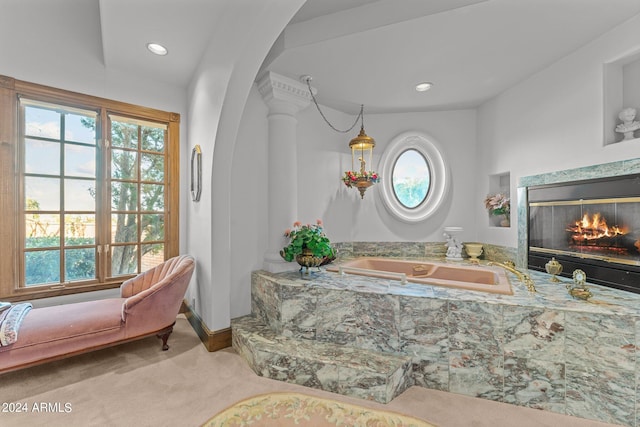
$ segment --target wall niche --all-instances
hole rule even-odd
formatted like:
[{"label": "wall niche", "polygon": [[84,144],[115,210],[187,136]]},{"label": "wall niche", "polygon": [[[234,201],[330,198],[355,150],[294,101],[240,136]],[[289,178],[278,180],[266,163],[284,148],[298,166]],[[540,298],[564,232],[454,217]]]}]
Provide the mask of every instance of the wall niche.
[{"label": "wall niche", "polygon": [[[603,126],[603,136],[604,146],[621,142],[623,139],[623,134],[615,131],[617,124],[621,123],[618,115],[622,109],[629,107],[635,108],[637,111],[636,120],[640,120],[640,48],[624,54],[624,55],[610,62],[604,64],[604,81],[603,96],[604,102],[603,111],[604,115]],[[640,130],[636,130],[634,142],[640,140]]]}]

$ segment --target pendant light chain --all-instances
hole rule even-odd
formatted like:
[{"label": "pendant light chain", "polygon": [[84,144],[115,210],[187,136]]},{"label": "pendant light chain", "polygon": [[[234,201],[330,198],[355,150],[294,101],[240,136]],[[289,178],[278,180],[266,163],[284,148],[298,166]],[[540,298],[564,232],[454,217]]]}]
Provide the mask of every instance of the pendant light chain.
[{"label": "pendant light chain", "polygon": [[317,101],[313,93],[310,83],[311,77],[306,77],[305,80],[309,89],[309,93],[310,93],[313,101],[319,113],[326,123],[330,127],[335,131],[341,133],[347,133],[354,129],[358,122],[360,119],[363,127],[363,105],[362,105],[359,113],[354,123],[350,128],[346,130],[342,130],[338,129],[331,124],[321,110]]},{"label": "pendant light chain", "polygon": [[[345,172],[341,179],[344,184],[349,188],[357,188],[362,198],[364,197],[365,190],[380,180],[380,176],[374,171],[366,169],[367,161],[365,158],[365,153],[369,153],[368,166],[372,164],[373,149],[375,145],[375,140],[367,135],[364,130],[364,106],[362,103],[360,111],[353,124],[349,129],[345,130],[338,129],[330,123],[322,111],[314,95],[310,84],[311,76],[301,76],[300,81],[306,81],[311,97],[319,113],[324,120],[334,131],[342,133],[347,133],[354,129],[360,119],[361,125],[360,133],[349,142],[352,160],[351,165],[352,169]],[[360,170],[355,169],[355,161],[357,154],[360,165]]]}]

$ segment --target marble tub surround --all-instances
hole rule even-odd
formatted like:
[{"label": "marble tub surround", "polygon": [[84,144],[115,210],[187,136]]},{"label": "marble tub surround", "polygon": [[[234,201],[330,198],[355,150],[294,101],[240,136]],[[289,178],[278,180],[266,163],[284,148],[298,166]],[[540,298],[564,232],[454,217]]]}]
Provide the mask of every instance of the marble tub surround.
[{"label": "marble tub surround", "polygon": [[[396,281],[360,276],[340,277],[337,273],[321,272],[305,277],[296,272],[275,274],[259,271],[252,274],[252,316],[276,334],[300,342],[318,342],[411,358],[410,382],[420,386],[628,426],[639,426],[635,407],[640,398],[635,383],[639,378],[636,346],[640,339],[640,296],[596,285],[588,285],[595,296],[588,302],[572,299],[565,290],[566,278],[560,283],[552,283],[548,274],[528,270],[538,291],[533,295],[510,273],[514,296],[497,295],[414,284],[401,285]],[[257,350],[252,357],[271,357]],[[295,369],[286,371],[293,378],[297,377]]]}]

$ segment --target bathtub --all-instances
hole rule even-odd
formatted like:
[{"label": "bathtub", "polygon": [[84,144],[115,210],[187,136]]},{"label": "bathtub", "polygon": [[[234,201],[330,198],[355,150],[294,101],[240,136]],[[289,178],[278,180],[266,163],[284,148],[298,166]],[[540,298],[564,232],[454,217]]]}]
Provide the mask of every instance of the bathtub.
[{"label": "bathtub", "polygon": [[513,294],[509,280],[504,270],[496,267],[490,267],[429,261],[363,257],[341,263],[337,265],[329,265],[325,270],[347,274],[354,274],[382,278],[388,278],[408,282],[430,285],[509,295]]}]

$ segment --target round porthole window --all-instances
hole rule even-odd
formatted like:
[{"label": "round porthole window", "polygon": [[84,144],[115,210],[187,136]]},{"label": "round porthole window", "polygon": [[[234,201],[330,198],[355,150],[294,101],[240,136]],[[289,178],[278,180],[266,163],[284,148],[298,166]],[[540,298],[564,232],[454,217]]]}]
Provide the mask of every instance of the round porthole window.
[{"label": "round porthole window", "polygon": [[430,185],[430,171],[429,166],[424,156],[418,151],[414,149],[408,149],[398,156],[393,166],[392,181],[392,187],[396,198],[402,205],[409,209],[415,209],[423,203],[427,196]]},{"label": "round porthole window", "polygon": [[417,132],[406,132],[394,138],[386,149],[381,160],[381,166],[382,184],[380,194],[386,208],[395,217],[406,222],[416,222],[423,221],[437,211],[442,204],[448,188],[448,167],[437,144],[432,138],[425,134]]}]

